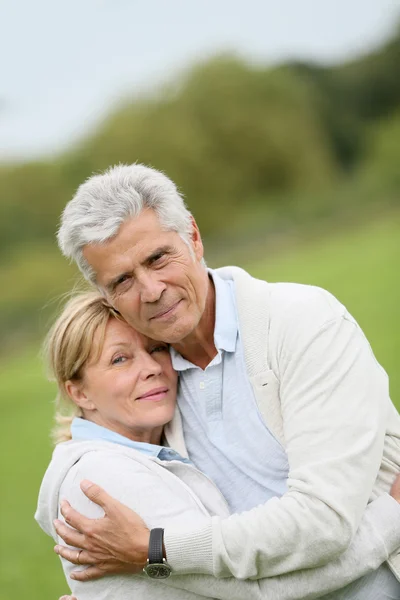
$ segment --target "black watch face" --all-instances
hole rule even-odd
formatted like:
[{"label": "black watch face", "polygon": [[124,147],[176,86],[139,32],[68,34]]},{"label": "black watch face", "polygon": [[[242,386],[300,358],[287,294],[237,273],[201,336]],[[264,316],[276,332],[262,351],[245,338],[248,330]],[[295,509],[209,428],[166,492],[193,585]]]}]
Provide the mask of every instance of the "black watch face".
[{"label": "black watch face", "polygon": [[171,572],[171,567],[167,564],[160,564],[156,563],[154,564],[148,564],[145,569],[148,576],[154,579],[164,579],[170,576]]}]

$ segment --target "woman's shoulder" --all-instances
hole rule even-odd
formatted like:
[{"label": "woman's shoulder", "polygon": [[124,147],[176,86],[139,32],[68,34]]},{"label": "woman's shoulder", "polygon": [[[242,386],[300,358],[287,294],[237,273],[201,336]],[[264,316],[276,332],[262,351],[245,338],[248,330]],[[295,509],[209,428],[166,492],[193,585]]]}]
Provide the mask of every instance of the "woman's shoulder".
[{"label": "woman's shoulder", "polygon": [[140,514],[145,522],[156,527],[166,519],[170,522],[186,520],[203,520],[207,514],[193,489],[183,483],[181,479],[167,470],[153,459],[134,450],[128,453],[129,448],[115,449],[109,447],[105,448],[98,447],[87,451],[70,469],[62,484],[60,491],[60,499],[65,498],[81,513],[92,518],[98,518],[104,515],[102,509],[89,500],[80,489],[80,484],[83,479],[89,480],[99,485],[114,498]]},{"label": "woman's shoulder", "polygon": [[81,480],[90,480],[103,488],[108,493],[118,500],[133,507],[148,501],[156,488],[162,485],[163,475],[160,467],[150,458],[133,449],[127,448],[120,448],[115,444],[97,444],[93,447],[87,447],[78,460],[70,467],[60,487],[60,499],[65,498],[79,510],[89,516],[102,516],[102,510],[87,499],[81,490],[80,486]]},{"label": "woman's shoulder", "polygon": [[152,457],[148,456],[136,449],[107,441],[99,440],[71,440],[57,445],[53,454],[52,463],[62,464],[67,468],[90,468],[95,469],[100,466],[106,468],[109,464],[114,467],[119,463],[129,461],[130,468],[140,470],[152,469],[156,468],[156,463]]},{"label": "woman's shoulder", "polygon": [[151,458],[132,448],[125,447],[109,442],[98,442],[89,444],[76,442],[71,450],[77,450],[79,457],[74,463],[69,470],[69,479],[75,479],[79,477],[84,478],[90,478],[95,475],[99,480],[99,486],[102,480],[119,482],[121,477],[123,477],[127,474],[134,475],[154,473],[159,476],[161,467]]}]

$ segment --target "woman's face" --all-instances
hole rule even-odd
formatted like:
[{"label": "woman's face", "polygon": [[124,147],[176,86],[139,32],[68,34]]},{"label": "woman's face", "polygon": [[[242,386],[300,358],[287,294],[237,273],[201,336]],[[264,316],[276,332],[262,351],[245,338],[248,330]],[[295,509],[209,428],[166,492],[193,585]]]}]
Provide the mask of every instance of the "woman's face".
[{"label": "woman's face", "polygon": [[[177,375],[172,366],[167,344],[153,341],[138,333],[125,323],[111,317],[106,327],[104,343],[100,356],[96,361],[90,360],[84,368],[82,380],[76,386],[75,392],[80,396],[73,398],[83,409],[84,417],[134,440],[158,444],[163,426],[172,419],[176,403]],[[99,331],[94,338],[94,348],[99,342]]]}]

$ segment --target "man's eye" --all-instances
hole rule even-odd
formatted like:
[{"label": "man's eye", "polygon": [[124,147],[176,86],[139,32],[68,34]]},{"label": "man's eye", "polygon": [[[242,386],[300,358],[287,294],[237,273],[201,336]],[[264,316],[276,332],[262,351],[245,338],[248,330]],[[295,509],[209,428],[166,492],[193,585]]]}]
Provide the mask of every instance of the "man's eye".
[{"label": "man's eye", "polygon": [[121,286],[124,284],[125,284],[132,278],[128,275],[122,275],[116,282],[114,288],[114,290],[116,290]]},{"label": "man's eye", "polygon": [[155,352],[163,352],[168,351],[168,346],[164,345],[158,345],[160,346],[156,346],[150,350],[150,354],[154,353]]},{"label": "man's eye", "polygon": [[165,253],[159,253],[153,257],[152,263],[156,263],[161,261],[161,259],[165,257]]}]

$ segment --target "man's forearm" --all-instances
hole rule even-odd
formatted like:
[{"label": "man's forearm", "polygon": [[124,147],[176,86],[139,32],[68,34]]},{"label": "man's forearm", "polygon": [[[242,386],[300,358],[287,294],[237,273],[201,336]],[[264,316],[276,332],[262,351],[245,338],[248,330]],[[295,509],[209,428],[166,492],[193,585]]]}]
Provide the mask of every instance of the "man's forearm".
[{"label": "man's forearm", "polygon": [[306,568],[320,567],[341,555],[352,541],[371,493],[382,458],[386,427],[387,378],[377,364],[363,335],[354,322],[340,315],[322,324],[313,325],[311,315],[305,325],[312,333],[302,334],[296,348],[297,361],[293,362],[285,355],[280,362],[280,399],[284,424],[286,449],[289,463],[288,490],[281,498],[275,498],[244,513],[233,515],[227,519],[214,518],[206,527],[192,532],[190,544],[185,544],[185,539],[167,530],[165,538],[169,560],[182,565],[182,572],[210,573],[218,577],[232,576],[244,579],[270,577]]},{"label": "man's forearm", "polygon": [[[137,532],[133,534],[132,517],[142,520],[127,507],[138,510],[144,514],[157,514],[157,523],[165,527],[165,542],[167,558],[176,575],[194,573],[218,575],[213,562],[213,550],[220,557],[221,549],[213,546],[212,524],[219,526],[221,519],[208,517],[198,511],[198,505],[192,502],[192,497],[183,498],[168,486],[160,486],[160,479],[152,474],[149,480],[145,470],[147,495],[138,497],[136,493],[138,478],[144,476],[132,460],[122,460],[121,456],[102,457],[101,464],[90,455],[97,465],[95,473],[92,465],[83,459],[78,462],[79,473],[72,473],[73,481],[61,490],[61,496],[70,500],[78,509],[87,513],[87,517],[80,516],[85,522],[84,531],[88,528],[97,532],[94,540],[80,533],[79,523],[74,521],[70,514],[68,522],[75,528],[85,550],[79,553],[62,547],[58,553],[72,563],[83,565],[96,563],[96,559],[90,558],[95,540],[98,546],[96,552],[101,554],[104,573],[121,573],[115,566],[115,552],[121,552],[121,535],[125,540],[125,548],[139,545]],[[393,552],[400,546],[400,483],[398,493],[392,488],[393,498],[383,495],[368,506],[350,546],[344,553],[324,565],[306,571],[307,575],[304,582],[295,580],[294,587],[310,589],[311,584],[320,592],[321,572],[323,580],[330,579],[339,588],[375,569]],[[275,564],[270,565],[264,561],[260,568],[260,556],[256,557],[260,536],[247,544],[241,539],[237,540],[235,560],[242,572],[277,568]],[[108,496],[103,489],[101,502],[108,519],[99,519],[100,513],[94,510],[100,497],[91,495],[91,488],[87,492],[90,502],[76,487],[76,482],[90,475],[103,480],[118,499]],[[198,527],[210,526],[211,533],[198,553],[198,530],[191,536],[190,531],[193,523],[198,523]],[[287,569],[286,573],[281,571],[276,582],[301,573],[295,569]],[[127,487],[126,478],[121,478],[117,466],[126,474],[131,474],[128,480],[132,484]],[[106,551],[114,539],[118,531],[117,542],[114,551]],[[131,551],[121,561],[124,566],[131,563]],[[235,579],[257,579],[261,581],[264,577],[255,575]],[[158,501],[161,488],[163,503]],[[79,547],[79,543],[72,541],[71,545]],[[109,532],[110,526],[114,532],[110,538]],[[176,515],[170,515],[173,507]],[[123,520],[127,513],[131,518]],[[229,599],[233,599],[232,594],[228,593]],[[231,517],[222,520],[230,521]]]},{"label": "man's forearm", "polygon": [[[179,590],[185,590],[205,599],[213,598],[220,600],[265,600],[311,600],[342,588],[379,567],[387,559],[389,554],[400,546],[400,507],[395,500],[385,495],[369,505],[366,510],[363,519],[351,545],[339,558],[319,568],[303,570],[276,577],[266,578],[255,581],[245,581],[232,578],[218,579],[209,575],[192,575],[174,576],[159,584]],[[67,600],[74,600],[71,596]]]},{"label": "man's forearm", "polygon": [[[390,554],[400,547],[400,504],[390,496],[385,494],[370,504],[365,511],[359,527],[348,549],[334,560],[320,567],[306,570],[307,575],[306,579],[309,584],[311,574],[316,578],[315,585],[317,585],[320,574],[324,572],[324,577],[339,578],[339,588],[375,569],[386,560]],[[213,550],[212,533],[210,538],[208,551],[211,558],[209,567],[207,561],[189,563],[187,559],[188,554],[192,554],[191,549],[195,549],[199,539],[199,532],[195,531],[191,534],[174,533],[172,528],[167,527],[165,531],[165,541],[168,561],[176,574],[201,573],[215,575],[215,571],[212,558]],[[207,552],[203,544],[201,555],[206,556]],[[246,548],[242,548],[242,555],[246,561]],[[281,578],[295,576],[291,573],[281,575]],[[264,578],[255,576],[254,579],[262,580]],[[273,577],[267,580],[273,581]]]},{"label": "man's forearm", "polygon": [[[253,600],[272,598],[276,600],[309,600],[340,589],[375,570],[400,546],[400,505],[388,495],[384,495],[368,505],[359,528],[350,546],[341,556],[321,567],[298,571],[275,577],[259,579],[255,581],[246,581],[229,578],[218,579],[207,575],[190,575],[171,578],[165,582],[169,586],[187,590],[200,596],[217,598],[221,600],[232,600],[246,598]],[[167,559],[171,561],[167,546]]]}]

